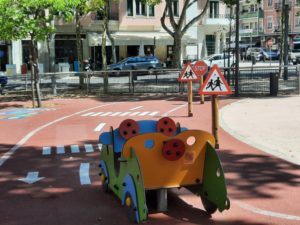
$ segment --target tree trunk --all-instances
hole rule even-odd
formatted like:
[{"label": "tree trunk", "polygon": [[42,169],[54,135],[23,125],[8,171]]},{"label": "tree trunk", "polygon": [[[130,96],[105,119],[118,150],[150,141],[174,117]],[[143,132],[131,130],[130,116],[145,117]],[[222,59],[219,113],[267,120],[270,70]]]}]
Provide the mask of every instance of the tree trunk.
[{"label": "tree trunk", "polygon": [[49,66],[48,71],[49,72],[51,72],[51,57],[50,42],[50,36],[48,36],[47,39],[47,44],[48,58],[48,68]]},{"label": "tree trunk", "polygon": [[37,48],[37,44],[35,40],[34,41],[33,36],[31,36],[31,45],[32,65],[31,69],[32,69],[33,81],[34,91],[32,92],[35,92],[35,96],[33,94],[33,101],[35,101],[34,97],[35,97],[36,95],[37,104],[38,108],[42,107],[41,97],[40,90],[40,83],[38,67],[38,63]]},{"label": "tree trunk", "polygon": [[181,68],[181,35],[177,33],[175,33],[173,39],[174,39],[173,50],[172,67],[175,68]]},{"label": "tree trunk", "polygon": [[106,9],[105,7],[106,12],[105,14],[106,20],[104,17],[104,25],[106,30],[107,36],[109,39],[111,43],[112,51],[112,55],[113,63],[116,63],[117,62],[116,55],[116,51],[114,39],[111,35],[109,28],[109,7],[110,9],[109,1],[106,1]]},{"label": "tree trunk", "polygon": [[[76,14],[75,18],[76,24],[76,41],[77,53],[77,57],[79,72],[82,72],[83,70],[83,65],[82,52],[81,35],[81,31],[80,16],[80,12],[78,8],[76,8]],[[79,73],[79,88],[82,89],[83,89],[84,85],[84,77],[82,73]]]}]

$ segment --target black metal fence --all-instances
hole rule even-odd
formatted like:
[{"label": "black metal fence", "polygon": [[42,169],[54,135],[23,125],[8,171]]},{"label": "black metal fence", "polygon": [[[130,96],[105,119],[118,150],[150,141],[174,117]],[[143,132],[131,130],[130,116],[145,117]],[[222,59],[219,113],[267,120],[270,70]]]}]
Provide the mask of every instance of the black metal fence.
[{"label": "black metal fence", "polygon": [[[96,94],[94,95],[105,93],[109,94],[114,93],[178,93],[187,91],[187,84],[178,82],[181,70],[164,69],[162,70],[149,70],[111,71],[97,71],[78,73],[50,73],[40,74],[40,84],[42,95],[60,95],[65,93]],[[279,74],[279,68],[255,67],[251,68],[241,68],[239,72],[239,93],[242,95],[272,95],[290,93],[299,93],[299,72],[296,67],[290,66],[288,69],[288,75],[287,79],[283,79]],[[30,75],[19,75],[17,76],[10,76],[7,86],[4,89],[6,93],[30,93],[31,87],[31,80]],[[233,68],[220,68],[234,93],[235,83],[235,76]],[[194,82],[193,87],[194,94],[197,93],[200,87],[199,82]],[[79,84],[82,79],[82,85]]]}]

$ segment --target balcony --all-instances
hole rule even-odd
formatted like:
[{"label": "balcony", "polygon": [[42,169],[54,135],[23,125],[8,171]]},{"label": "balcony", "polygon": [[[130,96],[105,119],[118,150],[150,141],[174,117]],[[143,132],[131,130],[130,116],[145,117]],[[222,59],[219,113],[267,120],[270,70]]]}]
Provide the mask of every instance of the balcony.
[{"label": "balcony", "polygon": [[[280,26],[274,26],[274,33],[278,33],[282,31],[282,27]],[[288,26],[288,31],[291,32],[291,25]]]},{"label": "balcony", "polygon": [[229,25],[230,21],[229,23],[229,15],[225,14],[207,14],[203,19],[203,24],[208,25]]},{"label": "balcony", "polygon": [[264,12],[261,10],[257,11],[251,12],[246,11],[244,12],[242,11],[240,15],[240,19],[244,19],[255,18],[264,18]]},{"label": "balcony", "polygon": [[251,37],[260,36],[264,34],[264,33],[262,28],[258,29],[240,29],[239,32],[241,37],[249,37],[253,36]]},{"label": "balcony", "polygon": [[[282,3],[280,0],[278,3],[277,1],[274,5],[274,7],[277,12],[282,11],[283,6],[282,8]],[[288,4],[289,6],[289,10],[291,10],[292,4],[292,2],[287,2],[284,4]]]}]

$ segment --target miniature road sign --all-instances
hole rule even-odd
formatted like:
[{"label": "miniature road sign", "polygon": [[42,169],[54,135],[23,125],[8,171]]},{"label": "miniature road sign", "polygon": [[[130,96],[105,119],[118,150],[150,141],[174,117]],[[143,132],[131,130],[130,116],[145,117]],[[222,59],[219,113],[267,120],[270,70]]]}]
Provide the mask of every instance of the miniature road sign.
[{"label": "miniature road sign", "polygon": [[206,75],[204,74],[208,71],[208,67],[207,64],[203,61],[198,61],[193,65],[193,69],[196,74],[198,77],[201,76]]},{"label": "miniature road sign", "polygon": [[187,64],[185,68],[183,70],[178,80],[178,81],[183,82],[193,81],[198,80],[198,77],[192,67],[191,64]]},{"label": "miniature road sign", "polygon": [[199,94],[216,95],[223,95],[232,94],[232,92],[224,77],[219,68],[216,64],[211,68],[211,69],[208,75],[208,76],[201,87],[199,91]]},{"label": "miniature road sign", "polygon": [[[200,88],[203,84],[203,77],[206,73],[208,71],[208,67],[206,63],[203,61],[197,61],[193,66],[193,68],[197,76],[199,77],[200,81],[199,80]],[[200,96],[200,103],[203,104],[204,104],[205,98],[204,100],[204,96],[202,93]]]}]

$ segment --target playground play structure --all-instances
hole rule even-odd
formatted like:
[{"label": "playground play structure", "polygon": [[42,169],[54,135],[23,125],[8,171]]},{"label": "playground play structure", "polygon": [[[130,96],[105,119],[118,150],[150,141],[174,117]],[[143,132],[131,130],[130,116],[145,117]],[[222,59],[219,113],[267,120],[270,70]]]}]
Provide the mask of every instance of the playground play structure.
[{"label": "playground play structure", "polygon": [[99,167],[103,190],[106,192],[112,191],[121,201],[126,208],[127,214],[130,220],[137,223],[147,220],[148,216],[148,209],[146,197],[149,192],[157,192],[157,201],[158,211],[163,211],[167,209],[167,189],[185,187],[201,198],[205,210],[210,214],[214,213],[217,209],[221,212],[226,209],[230,209],[230,202],[228,198],[223,170],[217,154],[213,146],[215,145],[215,139],[210,133],[199,130],[190,130],[181,127],[179,123],[176,124],[170,117],[164,117],[157,121],[153,120],[149,120],[135,121],[131,119],[127,119],[122,122],[117,129],[110,128],[110,131],[101,134],[99,140],[102,145]]}]

